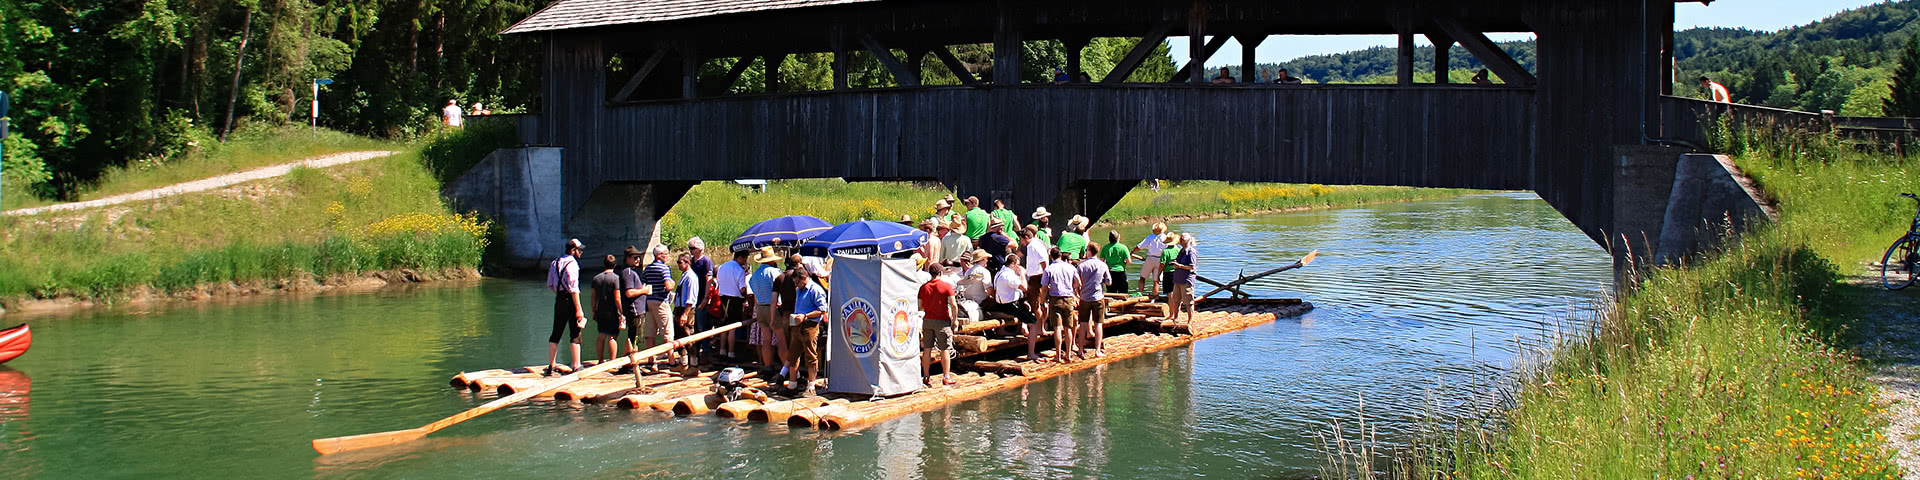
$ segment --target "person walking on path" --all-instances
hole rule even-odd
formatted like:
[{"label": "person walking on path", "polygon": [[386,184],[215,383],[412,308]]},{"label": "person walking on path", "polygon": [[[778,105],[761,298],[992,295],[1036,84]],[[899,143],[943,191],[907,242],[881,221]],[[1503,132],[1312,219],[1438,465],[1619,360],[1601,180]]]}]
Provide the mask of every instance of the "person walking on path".
[{"label": "person walking on path", "polygon": [[966,222],[964,234],[971,240],[976,242],[984,235],[988,228],[990,216],[988,212],[980,207],[980,201],[977,196],[970,196],[965,199],[965,204],[969,209],[964,215]]},{"label": "person walking on path", "polygon": [[816,395],[815,386],[818,380],[820,357],[818,340],[821,327],[825,321],[828,307],[826,293],[817,282],[813,281],[809,267],[802,264],[795,267],[797,287],[798,292],[791,317],[791,325],[788,335],[791,339],[789,348],[798,352],[792,376],[797,379],[802,378],[801,372],[805,371],[802,396],[811,397]]},{"label": "person walking on path", "polygon": [[1074,333],[1076,322],[1075,314],[1077,305],[1076,293],[1079,288],[1079,277],[1077,267],[1068,261],[1064,252],[1056,248],[1051,252],[1052,260],[1045,268],[1040,280],[1043,284],[1047,301],[1046,324],[1053,330],[1055,343],[1055,362],[1067,363],[1076,344]]},{"label": "person walking on path", "polygon": [[1180,236],[1180,245],[1174,258],[1169,264],[1168,280],[1173,292],[1169,301],[1170,313],[1176,320],[1183,311],[1186,317],[1185,323],[1191,325],[1195,312],[1195,301],[1193,292],[1194,278],[1197,274],[1196,263],[1195,240],[1189,232]]},{"label": "person walking on path", "polygon": [[[646,299],[646,315],[644,319],[643,342],[635,347],[644,349],[674,341],[673,319],[668,298],[675,288],[671,270],[668,264],[669,249],[664,245],[655,245],[653,252],[653,260],[642,272],[642,280],[651,292]],[[670,352],[667,356],[667,364],[677,364],[679,360],[677,352]],[[655,362],[649,360],[649,366],[658,366]]]},{"label": "person walking on path", "polygon": [[[1026,250],[1022,258],[1026,259],[1024,271],[1027,276],[1026,286],[1029,308],[1038,318],[1047,319],[1044,286],[1041,278],[1045,271],[1051,257],[1052,248],[1038,239],[1038,228],[1030,226],[1023,231],[1022,240]],[[1048,329],[1043,326],[1042,330]]]},{"label": "person walking on path", "polygon": [[[722,315],[715,323],[745,322],[746,328],[735,329],[735,333],[758,331],[753,325],[747,309],[746,279],[752,253],[748,251],[733,252],[733,259],[720,265],[715,272],[715,288],[722,304]],[[721,355],[731,360],[739,360],[737,344],[748,340],[751,335],[745,333],[738,335],[721,335],[720,342]]]},{"label": "person walking on path", "polygon": [[1125,294],[1129,293],[1126,271],[1126,266],[1132,262],[1133,257],[1130,251],[1123,243],[1121,233],[1117,230],[1109,232],[1109,244],[1100,251],[1099,255],[1103,262],[1108,265],[1110,276],[1110,283],[1107,289],[1108,292]]},{"label": "person walking on path", "polygon": [[579,292],[579,267],[577,258],[584,248],[579,239],[572,239],[567,242],[564,255],[551,263],[548,270],[547,288],[555,294],[553,324],[549,339],[549,363],[542,376],[552,376],[558,367],[557,358],[559,343],[563,335],[571,331],[572,370],[577,371],[581,366],[579,336],[585,325],[586,318],[580,303]]},{"label": "person walking on path", "polygon": [[779,352],[786,349],[783,345],[786,322],[780,318],[776,317],[778,297],[773,289],[780,272],[774,265],[780,261],[780,256],[770,247],[761,247],[752,260],[759,266],[749,275],[747,282],[747,292],[754,305],[754,316],[762,333],[758,349],[762,362],[764,377],[770,378],[784,366],[782,362],[785,356]]},{"label": "person walking on path", "polygon": [[[717,300],[715,293],[714,273],[715,267],[712,260],[706,255],[704,241],[696,236],[688,240],[687,247],[692,258],[690,266],[695,276],[694,288],[696,300],[694,304],[694,333],[703,332],[712,328],[716,325],[709,311]],[[692,347],[695,355],[713,356],[715,340],[705,340]]]},{"label": "person walking on path", "polygon": [[943,385],[955,384],[951,362],[954,346],[954,319],[959,318],[955,287],[941,277],[941,266],[929,265],[927,269],[932,278],[920,287],[917,294],[919,306],[924,315],[921,335],[923,383],[931,385],[931,365],[936,362],[942,366],[944,373]]},{"label": "person walking on path", "polygon": [[446,105],[442,110],[443,122],[444,127],[459,128],[463,126],[463,117],[461,108],[457,104],[457,100],[449,99]]},{"label": "person walking on path", "polygon": [[1075,215],[1069,220],[1067,231],[1061,234],[1058,246],[1070,261],[1076,261],[1086,254],[1086,248],[1089,240],[1085,234],[1090,222],[1085,216]]},{"label": "person walking on path", "polygon": [[[996,209],[989,213],[991,217],[999,221],[1001,226],[997,230],[1002,231],[1007,238],[1012,238],[1017,237],[1017,233],[1016,229],[1019,228],[1019,222],[1017,214],[1007,208],[1004,200],[997,199],[993,202]],[[990,221],[989,226],[989,230],[996,230]]]},{"label": "person walking on path", "polygon": [[[694,319],[700,295],[699,288],[701,284],[692,267],[692,257],[690,253],[679,255],[677,265],[682,270],[673,295],[674,338],[684,338],[696,333]],[[697,367],[699,362],[691,345],[681,348],[681,353],[687,361],[683,362],[689,367]]]},{"label": "person walking on path", "polygon": [[605,255],[604,270],[592,278],[592,299],[594,318],[599,336],[596,343],[597,350],[596,359],[604,363],[618,353],[616,343],[627,319],[623,309],[625,304],[621,287],[620,274],[615,270],[621,263],[614,255]]},{"label": "person walking on path", "polygon": [[[1080,344],[1087,344],[1093,349],[1095,357],[1103,356],[1104,320],[1106,316],[1106,290],[1115,277],[1105,262],[1098,255],[1089,255],[1077,265],[1079,286],[1076,292],[1078,296],[1077,312],[1079,316],[1081,328],[1077,335],[1084,340]],[[1083,350],[1080,355],[1085,358],[1087,353]]]},{"label": "person walking on path", "polygon": [[1131,253],[1136,255],[1144,253],[1143,264],[1140,277],[1141,283],[1139,288],[1151,298],[1157,298],[1160,293],[1160,280],[1163,273],[1161,255],[1166,245],[1164,236],[1167,231],[1166,223],[1155,223],[1151,229],[1151,233],[1132,249]]},{"label": "person walking on path", "polygon": [[1730,92],[1726,86],[1705,76],[1698,77],[1700,86],[1707,91],[1710,101],[1722,103],[1731,103]]},{"label": "person walking on path", "polygon": [[1028,358],[1034,360],[1038,359],[1036,347],[1041,326],[1037,325],[1038,319],[1028,306],[1027,289],[1026,283],[1028,278],[1020,261],[1020,253],[1011,253],[1007,265],[994,275],[989,291],[992,300],[982,308],[987,312],[1004,314],[1015,317],[1020,323],[1027,340]]}]

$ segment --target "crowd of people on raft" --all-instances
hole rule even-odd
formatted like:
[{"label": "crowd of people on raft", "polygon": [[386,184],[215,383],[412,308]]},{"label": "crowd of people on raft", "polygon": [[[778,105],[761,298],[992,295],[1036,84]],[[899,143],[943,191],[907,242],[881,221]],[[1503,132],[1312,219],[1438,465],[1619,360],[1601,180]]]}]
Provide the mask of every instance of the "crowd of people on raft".
[{"label": "crowd of people on raft", "polygon": [[[1191,234],[1172,234],[1164,223],[1156,223],[1140,242],[1129,244],[1118,230],[1108,231],[1105,246],[1094,241],[1089,218],[1075,215],[1057,237],[1049,226],[1053,215],[1041,206],[1028,215],[1026,224],[999,199],[988,212],[976,197],[966,197],[959,212],[952,197],[935,202],[932,216],[916,221],[910,215],[901,220],[925,233],[920,248],[898,254],[915,260],[918,304],[923,316],[921,339],[924,380],[932,385],[933,364],[940,364],[943,383],[952,384],[956,326],[997,314],[1017,319],[1016,331],[1027,339],[1027,359],[1036,362],[1067,362],[1105,356],[1103,326],[1110,293],[1159,296],[1164,285],[1172,322],[1193,321],[1196,242]],[[716,265],[702,238],[689,239],[686,252],[676,256],[663,244],[646,251],[627,245],[623,256],[605,255],[596,274],[582,267],[584,246],[578,239],[567,242],[565,255],[548,264],[547,287],[556,294],[546,376],[568,371],[557,364],[561,341],[569,339],[574,371],[582,367],[580,338],[591,310],[600,362],[738,321],[748,326],[629,367],[619,373],[696,368],[701,361],[759,364],[770,384],[800,395],[813,396],[821,364],[821,329],[830,321],[826,282],[831,281],[831,259],[804,257],[774,246],[739,250]],[[1129,289],[1127,266],[1139,262],[1138,289]],[[1052,335],[1055,347],[1046,357],[1037,349],[1041,336]],[[581,275],[589,273],[590,293],[582,289]]]}]

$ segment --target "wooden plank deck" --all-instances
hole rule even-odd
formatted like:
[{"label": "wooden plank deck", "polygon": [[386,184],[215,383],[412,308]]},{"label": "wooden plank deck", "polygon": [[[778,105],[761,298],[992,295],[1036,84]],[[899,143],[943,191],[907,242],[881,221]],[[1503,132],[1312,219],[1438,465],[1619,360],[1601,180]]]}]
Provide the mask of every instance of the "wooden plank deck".
[{"label": "wooden plank deck", "polygon": [[[1207,302],[1191,323],[1175,323],[1139,313],[1112,313],[1104,323],[1109,329],[1126,325],[1125,333],[1110,332],[1105,342],[1107,356],[1066,363],[1035,362],[1023,355],[990,360],[984,357],[1026,345],[1024,338],[990,338],[987,351],[963,352],[956,360],[956,385],[937,384],[909,394],[888,398],[831,393],[805,398],[776,397],[727,403],[712,394],[711,378],[717,366],[690,376],[667,372],[643,374],[637,381],[633,375],[602,374],[581,380],[543,396],[557,402],[610,403],[624,409],[647,409],[685,415],[712,415],[744,421],[788,424],[793,429],[856,430],[899,417],[960,403],[1065,374],[1192,343],[1196,340],[1304,314],[1314,307],[1309,303],[1287,299],[1246,302]],[[454,388],[508,395],[540,380],[544,365],[459,373],[449,381]],[[751,376],[742,384],[763,390],[769,387],[767,380]],[[1132,311],[1165,309],[1163,305],[1140,303]],[[990,329],[967,329],[986,334]]]}]

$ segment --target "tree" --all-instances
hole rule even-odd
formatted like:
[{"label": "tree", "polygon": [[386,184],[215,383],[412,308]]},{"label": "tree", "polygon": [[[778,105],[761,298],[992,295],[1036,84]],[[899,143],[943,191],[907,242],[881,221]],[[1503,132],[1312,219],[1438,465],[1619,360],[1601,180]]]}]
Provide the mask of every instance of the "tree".
[{"label": "tree", "polygon": [[1901,55],[1891,83],[1890,94],[1884,102],[1883,115],[1906,117],[1920,116],[1920,35],[1916,35],[1910,39]]}]

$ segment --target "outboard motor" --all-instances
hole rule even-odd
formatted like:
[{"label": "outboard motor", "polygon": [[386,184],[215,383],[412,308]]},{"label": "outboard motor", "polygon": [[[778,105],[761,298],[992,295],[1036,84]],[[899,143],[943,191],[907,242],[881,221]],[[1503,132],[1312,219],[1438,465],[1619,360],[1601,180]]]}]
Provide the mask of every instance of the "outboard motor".
[{"label": "outboard motor", "polygon": [[743,369],[736,367],[727,367],[716,374],[711,378],[714,383],[713,392],[729,402],[739,400],[743,390],[749,390],[740,383],[745,379],[746,373]]}]

